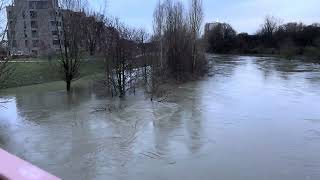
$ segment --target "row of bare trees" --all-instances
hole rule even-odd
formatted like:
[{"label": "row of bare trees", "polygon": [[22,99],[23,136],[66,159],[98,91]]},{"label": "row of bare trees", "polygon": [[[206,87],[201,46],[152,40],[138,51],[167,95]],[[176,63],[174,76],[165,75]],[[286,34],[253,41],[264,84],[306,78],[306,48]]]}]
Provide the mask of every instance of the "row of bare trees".
[{"label": "row of bare trees", "polygon": [[190,6],[187,12],[181,1],[166,0],[163,4],[159,2],[154,12],[154,32],[151,36],[143,29],[132,28],[122,23],[117,19],[107,17],[104,13],[90,12],[86,10],[87,2],[83,0],[60,0],[58,5],[62,8],[55,15],[55,21],[61,21],[61,26],[56,26],[58,34],[59,46],[59,62],[62,76],[66,84],[67,91],[71,91],[71,83],[79,77],[80,68],[85,54],[95,55],[103,57],[105,64],[105,83],[108,91],[114,96],[124,97],[128,93],[135,93],[138,84],[142,84],[145,88],[147,93],[150,94],[151,100],[159,93],[159,88],[162,83],[168,79],[185,80],[198,76],[206,71],[206,62],[199,39],[203,19],[202,0],[190,0]]},{"label": "row of bare trees", "polygon": [[204,74],[208,67],[199,39],[203,19],[202,0],[191,0],[189,11],[186,11],[181,1],[176,1],[166,0],[164,3],[159,2],[154,12],[154,33],[151,37],[142,29],[132,29],[122,24],[117,20],[109,21],[107,24],[108,29],[107,35],[104,55],[106,64],[106,70],[107,86],[113,95],[118,95],[122,98],[128,92],[135,93],[136,87],[138,82],[142,82],[151,100],[158,96],[162,96],[164,92],[160,86],[169,79],[174,79],[180,81],[187,80]]},{"label": "row of bare trees", "polygon": [[137,80],[138,72],[135,68],[138,68],[137,64],[135,61],[138,55],[137,38],[137,33],[135,29],[126,26],[116,19],[112,20],[109,19],[107,23],[108,25],[107,31],[104,38],[104,50],[105,68],[106,84],[109,92],[113,95],[119,95],[119,97],[124,97],[127,92],[134,92]]},{"label": "row of bare trees", "polygon": [[204,74],[207,69],[207,62],[199,38],[203,19],[202,0],[191,0],[188,12],[180,1],[167,0],[163,3],[159,2],[154,12],[154,33],[151,37],[145,30],[132,28],[122,23],[117,19],[104,18],[104,23],[107,28],[103,28],[100,32],[98,43],[101,48],[103,56],[105,60],[105,72],[106,86],[109,92],[114,96],[124,97],[128,93],[135,93],[138,84],[143,85],[151,100],[158,96],[164,95],[161,89],[161,85],[169,79],[174,79],[180,81],[187,80]]},{"label": "row of bare trees", "polygon": [[[165,81],[172,78],[179,81],[193,78],[205,73],[207,66],[206,60],[199,40],[203,17],[202,4],[202,0],[191,0],[189,11],[186,11],[181,1],[177,1],[166,0],[165,2],[159,3],[154,12],[154,33],[151,37],[145,30],[141,29],[132,28],[122,23],[117,19],[107,17],[102,14],[94,13],[87,14],[80,9],[79,15],[75,16],[73,8],[67,6],[63,8],[71,11],[70,15],[64,11],[62,18],[63,24],[63,33],[60,38],[64,40],[61,44],[61,63],[67,85],[67,89],[70,90],[70,84],[78,75],[81,62],[81,50],[84,49],[92,55],[95,54],[103,57],[105,64],[105,83],[108,91],[114,96],[124,97],[128,93],[135,93],[138,84],[142,84],[150,95],[151,99],[160,94],[160,85]],[[79,24],[85,24],[84,28]],[[63,0],[66,1],[76,1],[74,0]]]}]

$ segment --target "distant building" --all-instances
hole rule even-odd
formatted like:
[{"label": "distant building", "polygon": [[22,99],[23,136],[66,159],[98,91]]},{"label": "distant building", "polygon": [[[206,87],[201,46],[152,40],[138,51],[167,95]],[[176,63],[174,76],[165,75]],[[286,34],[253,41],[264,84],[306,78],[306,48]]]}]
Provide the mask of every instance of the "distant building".
[{"label": "distant building", "polygon": [[59,48],[59,41],[58,34],[61,33],[61,15],[60,10],[58,4],[58,0],[14,0],[13,4],[7,7],[8,29],[8,43],[9,49],[11,54],[23,54],[44,55],[56,52]]}]

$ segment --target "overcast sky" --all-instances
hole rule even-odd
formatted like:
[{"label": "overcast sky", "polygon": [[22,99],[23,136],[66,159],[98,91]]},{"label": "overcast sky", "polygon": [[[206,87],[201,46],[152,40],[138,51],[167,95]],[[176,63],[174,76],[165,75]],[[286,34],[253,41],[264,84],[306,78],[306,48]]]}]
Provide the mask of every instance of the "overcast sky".
[{"label": "overcast sky", "polygon": [[[266,15],[273,15],[283,20],[283,22],[297,21],[301,21],[307,24],[310,24],[316,22],[320,22],[320,0],[203,0],[203,4],[205,16],[205,22],[213,22],[217,21],[230,23],[238,32],[245,32],[254,33],[259,27]],[[152,32],[152,16],[154,8],[159,0],[107,0],[107,9],[108,14],[119,18],[124,22],[135,27],[142,27],[148,29],[148,31]],[[100,2],[105,2],[106,0],[92,0],[88,1],[98,10],[102,7]],[[189,0],[182,0],[187,7]]]}]

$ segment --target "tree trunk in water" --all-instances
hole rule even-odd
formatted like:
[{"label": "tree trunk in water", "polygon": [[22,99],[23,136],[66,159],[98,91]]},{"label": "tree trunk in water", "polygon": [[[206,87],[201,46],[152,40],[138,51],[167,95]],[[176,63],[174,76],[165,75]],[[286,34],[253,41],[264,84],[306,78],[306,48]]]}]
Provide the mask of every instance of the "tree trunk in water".
[{"label": "tree trunk in water", "polygon": [[148,80],[147,73],[147,64],[145,64],[144,67],[144,79],[146,85]]},{"label": "tree trunk in water", "polygon": [[70,92],[71,88],[71,81],[66,81],[66,87],[68,92]]},{"label": "tree trunk in water", "polygon": [[92,48],[90,48],[90,56],[93,56],[95,54],[95,50]]},{"label": "tree trunk in water", "polygon": [[125,93],[122,89],[120,92],[119,98],[124,98],[125,97]]}]

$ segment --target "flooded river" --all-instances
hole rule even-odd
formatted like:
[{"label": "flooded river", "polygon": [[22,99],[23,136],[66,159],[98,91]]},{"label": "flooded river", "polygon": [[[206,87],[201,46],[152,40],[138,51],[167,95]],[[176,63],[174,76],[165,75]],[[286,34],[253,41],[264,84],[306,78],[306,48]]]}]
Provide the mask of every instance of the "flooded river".
[{"label": "flooded river", "polygon": [[[102,90],[88,80],[78,82],[69,96],[65,93],[63,84],[55,83],[5,90],[1,93],[8,100],[0,110],[0,147],[64,179],[103,180],[156,180],[177,179],[192,180],[196,179],[209,180],[320,180],[320,65],[302,62],[298,60],[291,61],[262,57],[228,56],[215,56],[211,76],[200,81],[188,83],[171,87],[167,101],[153,104],[139,91],[136,96],[129,96],[125,101],[113,100],[105,96]],[[101,107],[109,103],[113,113],[105,112],[94,112],[97,107]]]}]

